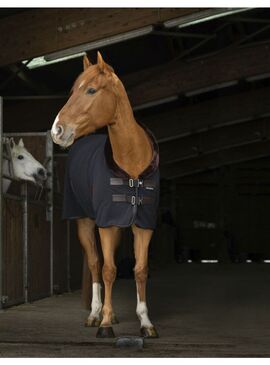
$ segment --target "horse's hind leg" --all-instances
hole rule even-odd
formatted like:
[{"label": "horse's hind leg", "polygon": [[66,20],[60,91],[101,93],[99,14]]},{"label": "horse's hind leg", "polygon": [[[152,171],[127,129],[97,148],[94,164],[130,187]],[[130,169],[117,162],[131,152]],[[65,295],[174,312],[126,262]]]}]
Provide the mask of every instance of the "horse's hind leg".
[{"label": "horse's hind leg", "polygon": [[141,324],[141,336],[149,338],[157,338],[158,334],[155,328],[151,322],[148,316],[148,311],[146,303],[146,285],[148,273],[148,250],[153,231],[148,229],[143,229],[133,225],[132,229],[134,236],[134,246],[135,256],[136,262],[134,270],[137,290],[137,305],[136,312]]},{"label": "horse's hind leg", "polygon": [[104,303],[102,311],[103,317],[102,321],[97,333],[97,337],[101,338],[110,337],[114,337],[114,334],[112,326],[114,320],[113,316],[112,299],[112,287],[116,277],[116,268],[115,264],[114,259],[115,252],[119,242],[120,236],[120,229],[117,227],[110,227],[108,228],[99,228],[99,232],[100,236],[103,255],[104,261],[102,272],[105,289],[105,294]]},{"label": "horse's hind leg", "polygon": [[[77,219],[78,235],[85,252],[87,264],[92,276],[92,294],[91,311],[89,316],[86,321],[85,325],[90,327],[99,326],[101,322],[101,311],[102,307],[101,296],[101,275],[100,262],[98,254],[96,245],[95,232],[95,222],[88,218]],[[86,281],[91,280],[90,275],[87,275],[86,268],[84,266],[84,273],[83,288],[82,290],[84,298],[84,301],[90,301],[90,297],[86,299],[86,292],[89,296],[90,283]]]}]

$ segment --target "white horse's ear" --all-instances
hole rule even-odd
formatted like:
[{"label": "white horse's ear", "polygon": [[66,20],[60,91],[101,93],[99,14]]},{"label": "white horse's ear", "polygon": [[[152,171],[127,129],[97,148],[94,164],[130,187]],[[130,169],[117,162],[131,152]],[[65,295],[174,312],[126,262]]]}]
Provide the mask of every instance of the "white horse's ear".
[{"label": "white horse's ear", "polygon": [[18,146],[23,147],[24,147],[24,143],[21,137],[18,144]]},{"label": "white horse's ear", "polygon": [[13,137],[9,139],[9,143],[11,148],[13,149],[15,146],[15,142]]}]

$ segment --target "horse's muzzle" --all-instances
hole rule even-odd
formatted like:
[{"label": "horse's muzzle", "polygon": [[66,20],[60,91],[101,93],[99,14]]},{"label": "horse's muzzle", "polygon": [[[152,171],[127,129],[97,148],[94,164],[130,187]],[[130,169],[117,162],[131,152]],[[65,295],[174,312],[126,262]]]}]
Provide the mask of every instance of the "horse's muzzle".
[{"label": "horse's muzzle", "polygon": [[57,125],[56,128],[52,128],[51,131],[51,135],[54,142],[64,148],[66,148],[73,144],[75,138],[73,129],[69,127],[64,128],[62,125]]},{"label": "horse's muzzle", "polygon": [[47,174],[47,170],[44,168],[38,168],[36,172],[33,176],[37,182],[45,181],[46,180],[48,176]]}]

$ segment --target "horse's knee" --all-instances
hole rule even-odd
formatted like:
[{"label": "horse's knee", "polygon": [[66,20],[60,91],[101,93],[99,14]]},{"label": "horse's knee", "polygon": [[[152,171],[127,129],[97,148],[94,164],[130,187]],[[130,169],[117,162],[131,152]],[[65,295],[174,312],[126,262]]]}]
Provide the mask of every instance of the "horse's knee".
[{"label": "horse's knee", "polygon": [[91,273],[96,272],[100,271],[99,270],[99,260],[97,259],[95,260],[88,260],[88,267]]},{"label": "horse's knee", "polygon": [[146,266],[135,266],[134,270],[135,276],[135,280],[138,282],[145,282],[147,280],[148,272],[148,267]]},{"label": "horse's knee", "polygon": [[115,280],[116,274],[116,266],[112,264],[108,264],[104,263],[102,270],[103,280],[106,282],[113,282]]}]

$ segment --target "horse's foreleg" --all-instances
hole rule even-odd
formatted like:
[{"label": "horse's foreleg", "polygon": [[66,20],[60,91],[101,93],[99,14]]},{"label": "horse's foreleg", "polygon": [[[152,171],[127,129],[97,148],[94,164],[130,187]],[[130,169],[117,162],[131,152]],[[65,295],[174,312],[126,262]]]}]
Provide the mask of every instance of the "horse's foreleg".
[{"label": "horse's foreleg", "polygon": [[148,311],[146,303],[146,285],[148,273],[148,251],[149,245],[153,232],[152,230],[142,229],[134,225],[133,224],[132,229],[134,236],[134,246],[135,256],[136,262],[134,270],[137,290],[137,305],[136,312],[141,324],[141,333],[144,337],[153,338],[158,337],[157,331],[151,322],[148,316]]},{"label": "horse's foreleg", "polygon": [[[81,243],[84,249],[88,268],[90,270],[92,278],[92,295],[91,310],[90,314],[86,321],[85,325],[91,327],[95,326],[99,326],[101,319],[101,311],[102,307],[101,296],[101,284],[100,263],[97,250],[95,236],[95,222],[88,218],[77,219],[78,235]],[[84,273],[82,293],[84,301],[89,301],[91,298],[85,298],[86,294],[89,295],[90,290],[90,282],[85,282],[91,280],[91,276],[86,273],[87,268],[84,266]]]},{"label": "horse's foreleg", "polygon": [[114,334],[112,326],[114,319],[113,311],[112,306],[112,287],[116,277],[116,268],[115,264],[114,259],[115,252],[119,242],[120,236],[120,229],[117,227],[110,227],[108,228],[100,228],[99,230],[102,249],[104,261],[102,272],[104,285],[105,289],[105,294],[104,303],[102,311],[103,317],[101,324],[97,333],[97,337],[114,337]]}]

